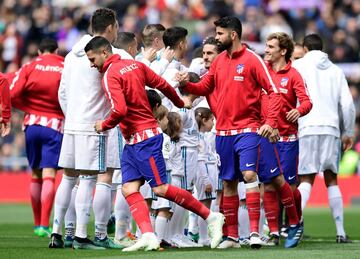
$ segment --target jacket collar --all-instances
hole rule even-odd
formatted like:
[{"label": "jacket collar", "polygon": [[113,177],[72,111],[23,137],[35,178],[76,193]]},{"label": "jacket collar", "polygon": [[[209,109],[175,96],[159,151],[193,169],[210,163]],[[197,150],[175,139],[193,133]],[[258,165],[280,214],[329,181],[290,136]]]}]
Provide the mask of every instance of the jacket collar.
[{"label": "jacket collar", "polygon": [[111,64],[114,63],[115,63],[122,59],[121,58],[118,54],[114,54],[108,58],[105,62],[104,64],[101,72],[104,73],[105,73]]}]

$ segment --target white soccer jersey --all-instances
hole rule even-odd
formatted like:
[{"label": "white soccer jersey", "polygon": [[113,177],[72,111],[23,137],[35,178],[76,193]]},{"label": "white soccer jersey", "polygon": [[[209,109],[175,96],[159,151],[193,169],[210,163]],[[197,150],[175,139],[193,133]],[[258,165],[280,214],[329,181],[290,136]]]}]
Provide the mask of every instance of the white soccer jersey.
[{"label": "white soccer jersey", "polygon": [[184,167],[182,162],[181,147],[179,143],[179,142],[170,141],[170,150],[169,157],[167,165],[171,171],[171,175],[182,176],[184,176]]},{"label": "white soccer jersey", "polygon": [[207,148],[207,158],[206,163],[209,164],[218,164],[218,155],[216,151],[216,145],[215,141],[216,135],[214,132],[206,132],[204,135],[204,139],[206,143]]},{"label": "white soccer jersey", "polygon": [[155,60],[151,62],[143,57],[142,53],[138,53],[140,54],[136,55],[135,60],[139,61],[143,63],[149,67],[157,74],[161,76],[165,71],[167,68],[169,64],[168,60],[164,58],[161,58],[162,51],[165,49],[162,49],[157,52],[156,60],[155,58]]},{"label": "white soccer jersey", "polygon": [[163,133],[162,132],[163,136],[163,140],[162,151],[163,155],[166,165],[166,170],[171,170],[170,167],[169,162],[171,150],[171,140],[169,136],[167,134]]},{"label": "white soccer jersey", "polygon": [[[102,120],[108,116],[110,109],[110,105],[107,100],[101,85],[101,75],[97,69],[90,66],[90,62],[87,57],[84,48],[88,42],[93,38],[89,35],[84,35],[74,46],[65,58],[64,67],[59,89],[59,101],[62,109],[65,115],[64,133],[88,135],[98,135],[94,130],[94,125],[97,120]],[[132,58],[123,50],[113,49],[114,54],[120,54],[125,59]]]},{"label": "white soccer jersey", "polygon": [[178,112],[181,118],[183,124],[182,131],[180,137],[180,146],[191,147],[198,147],[199,145],[199,132],[197,123],[195,117],[194,110],[192,109],[181,108]]}]

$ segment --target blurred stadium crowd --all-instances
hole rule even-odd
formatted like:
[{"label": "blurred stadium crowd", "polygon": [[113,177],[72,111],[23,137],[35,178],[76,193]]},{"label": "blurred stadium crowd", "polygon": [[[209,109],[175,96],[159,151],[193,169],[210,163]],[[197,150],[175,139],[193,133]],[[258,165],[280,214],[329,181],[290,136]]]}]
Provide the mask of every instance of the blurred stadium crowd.
[{"label": "blurred stadium crowd", "polygon": [[[238,17],[243,23],[243,39],[261,55],[264,49],[264,40],[270,32],[283,31],[293,36],[294,40],[301,43],[303,36],[310,33],[319,33],[326,44],[325,49],[332,61],[339,64],[343,68],[349,83],[357,111],[357,142],[352,158],[359,162],[360,146],[360,13],[360,0],[217,0],[41,0],[0,0],[0,71],[6,73],[17,71],[22,65],[37,56],[37,51],[40,40],[46,37],[51,37],[57,39],[60,49],[60,53],[65,56],[79,38],[88,30],[90,15],[99,7],[108,7],[117,11],[121,31],[129,31],[139,35],[144,25],[152,23],[162,23],[166,28],[176,25],[182,26],[188,29],[190,33],[188,40],[189,50],[185,63],[190,64],[193,50],[200,46],[206,37],[214,35],[214,28],[213,21],[222,16],[233,15]],[[22,132],[22,114],[15,110],[12,119],[12,132],[10,136],[0,140],[0,160],[1,169],[5,171],[18,171],[27,169],[24,138]],[[360,171],[355,167],[352,172]]]}]

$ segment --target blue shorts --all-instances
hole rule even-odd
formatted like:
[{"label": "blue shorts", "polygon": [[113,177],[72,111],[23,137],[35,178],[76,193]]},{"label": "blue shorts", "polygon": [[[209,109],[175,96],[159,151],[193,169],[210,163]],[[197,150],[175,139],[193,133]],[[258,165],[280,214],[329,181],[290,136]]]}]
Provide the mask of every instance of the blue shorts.
[{"label": "blue shorts", "polygon": [[216,136],[216,150],[219,155],[220,159],[220,169],[219,178],[230,181],[238,179],[239,181],[243,181],[242,171],[256,171],[258,158],[258,148],[259,142],[261,137],[256,133],[242,133],[237,135],[231,136]]},{"label": "blue shorts", "polygon": [[54,168],[59,169],[58,164],[60,153],[63,136],[63,134],[53,129],[44,126],[38,125],[30,125],[25,128],[26,151],[29,164],[32,169]]},{"label": "blue shorts", "polygon": [[292,142],[278,142],[277,145],[279,153],[280,161],[281,165],[284,175],[285,180],[290,184],[295,184],[297,180],[298,171],[299,151],[299,140]]},{"label": "blue shorts", "polygon": [[281,174],[282,170],[280,161],[278,148],[276,143],[270,143],[268,139],[266,138],[261,138],[260,143],[259,156],[258,173],[259,181],[262,183],[266,184],[270,183],[273,178]]},{"label": "blue shorts", "polygon": [[162,152],[163,134],[160,134],[143,141],[136,144],[130,145],[126,144],[123,150],[121,163],[122,173],[122,184],[129,182],[137,180],[145,179],[149,184],[152,188],[163,184],[167,183],[166,167]]}]

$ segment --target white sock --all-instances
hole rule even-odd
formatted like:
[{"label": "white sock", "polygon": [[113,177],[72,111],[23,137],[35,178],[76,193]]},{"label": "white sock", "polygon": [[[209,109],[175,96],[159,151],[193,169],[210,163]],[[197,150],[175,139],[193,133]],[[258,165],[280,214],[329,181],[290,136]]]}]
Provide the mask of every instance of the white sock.
[{"label": "white sock", "polygon": [[174,211],[171,219],[169,225],[170,233],[168,233],[172,235],[169,235],[170,239],[173,235],[179,234],[183,235],[183,233],[185,221],[186,210],[180,206],[179,205],[175,205]]},{"label": "white sock", "polygon": [[219,205],[217,204],[217,200],[215,199],[216,200],[212,200],[210,209],[212,210],[210,211],[219,212]]},{"label": "white sock", "polygon": [[343,236],[345,237],[346,236],[344,228],[343,205],[342,195],[338,185],[334,185],[336,186],[329,186],[328,189],[328,195],[329,203],[334,221],[336,226],[337,235]]},{"label": "white sock", "polygon": [[242,238],[249,238],[250,234],[250,222],[248,212],[246,205],[242,205],[240,206],[239,207],[238,213],[239,231],[239,237]]},{"label": "white sock", "polygon": [[121,190],[121,186],[120,185],[117,189],[114,210],[116,221],[115,235],[115,239],[120,240],[126,236],[127,228],[128,230],[128,225],[130,221],[130,217],[131,215],[129,207],[123,195]]},{"label": "white sock", "polygon": [[156,215],[152,212],[150,210],[149,215],[151,224],[153,229],[155,229],[155,227]]},{"label": "white sock", "polygon": [[194,234],[195,234],[199,233],[198,218],[199,218],[198,215],[192,212],[189,212],[188,230],[190,232]]},{"label": "white sock", "polygon": [[93,207],[95,219],[95,237],[101,240],[105,239],[107,236],[107,224],[111,214],[111,185],[106,183],[100,182],[96,183],[96,188],[94,198]]},{"label": "white sock", "polygon": [[[65,230],[70,229],[75,229],[76,217],[75,204],[75,200],[78,188],[78,187],[79,186],[75,185],[72,190],[71,199],[70,203],[66,212],[64,220],[65,224]],[[71,232],[69,231],[68,231],[69,233]]]},{"label": "white sock", "polygon": [[92,202],[92,196],[96,181],[97,176],[92,175],[88,176],[81,175],[79,178],[80,179],[77,194],[75,200],[75,207],[77,219],[76,222],[76,229],[75,236],[81,238],[87,238],[87,225],[89,221]]},{"label": "white sock", "polygon": [[198,221],[199,237],[199,242],[202,241],[208,240],[209,239],[207,227],[208,225],[206,221],[200,217],[198,217]]},{"label": "white sock", "polygon": [[265,220],[266,219],[265,216],[265,212],[263,206],[261,205],[260,213],[259,226],[259,235],[262,236],[263,236],[264,232],[264,228]]},{"label": "white sock", "polygon": [[157,216],[155,220],[155,232],[157,236],[159,241],[161,242],[161,240],[166,240],[167,234],[168,225],[169,221],[166,217],[158,216]]},{"label": "white sock", "polygon": [[64,175],[63,176],[61,182],[58,188],[55,196],[54,205],[54,212],[53,229],[53,233],[56,233],[62,235],[62,226],[63,220],[69,205],[71,198],[72,190],[74,186],[76,183],[76,177],[71,177]]},{"label": "white sock", "polygon": [[298,187],[299,192],[300,190],[302,202],[301,203],[302,211],[305,208],[310,197],[312,186],[311,184],[306,182],[302,182]]}]

